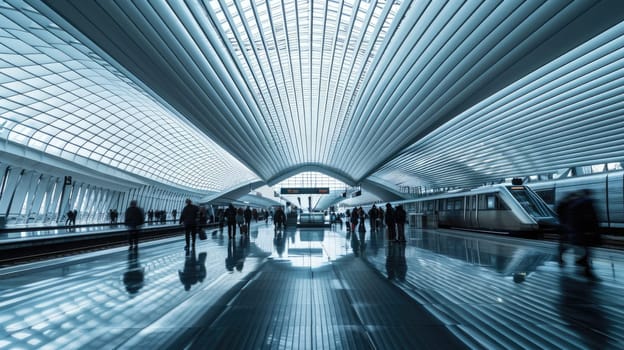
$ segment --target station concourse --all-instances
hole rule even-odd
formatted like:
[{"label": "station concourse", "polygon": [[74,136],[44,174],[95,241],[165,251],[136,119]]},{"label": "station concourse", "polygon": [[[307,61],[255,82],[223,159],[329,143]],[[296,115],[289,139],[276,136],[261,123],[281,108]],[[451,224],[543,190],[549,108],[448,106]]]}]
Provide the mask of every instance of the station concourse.
[{"label": "station concourse", "polygon": [[502,237],[496,239],[454,230],[409,230],[407,243],[387,242],[379,232],[367,233],[364,241],[339,226],[321,229],[288,229],[276,235],[272,225],[254,222],[249,237],[229,240],[218,232],[199,244],[189,255],[183,251],[183,236],[142,243],[137,252],[124,247],[5,268],[1,270],[2,334],[0,348],[18,349],[97,348],[284,349],[619,349],[624,345],[622,295],[624,284],[622,280],[623,254],[619,251],[597,248],[594,259],[595,280],[588,280],[573,263],[561,268],[557,261],[556,244]]},{"label": "station concourse", "polygon": [[[622,244],[624,231],[624,2],[616,0],[556,1],[281,0],[0,0],[0,349],[622,349]],[[180,218],[187,202],[197,206],[197,219],[208,235],[186,251]],[[127,249],[128,226],[139,226],[139,244]],[[127,225],[126,210],[136,200],[136,217],[145,223]],[[591,215],[568,215],[591,199]],[[376,229],[373,205],[386,212]],[[393,220],[401,221],[396,239],[392,236]],[[282,211],[285,230],[275,225]],[[230,240],[227,232],[234,227],[240,232]]]}]

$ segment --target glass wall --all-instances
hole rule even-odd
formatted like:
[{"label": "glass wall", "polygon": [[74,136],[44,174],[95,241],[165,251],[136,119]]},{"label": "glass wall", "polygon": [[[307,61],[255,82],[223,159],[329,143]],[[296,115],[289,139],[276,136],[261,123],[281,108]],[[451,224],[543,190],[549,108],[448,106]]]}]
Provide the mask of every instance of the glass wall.
[{"label": "glass wall", "polygon": [[0,225],[27,225],[36,224],[51,225],[64,224],[69,210],[77,210],[76,224],[110,223],[110,210],[116,210],[119,214],[119,221],[123,221],[123,214],[128,206],[130,200],[135,199],[144,210],[163,211],[167,214],[167,220],[173,220],[171,213],[175,208],[179,213],[184,205],[184,199],[189,198],[196,201],[200,198],[196,195],[183,191],[177,191],[152,185],[139,185],[128,188],[109,188],[84,181],[73,179],[69,176],[43,173],[36,170],[23,168],[0,163]]}]

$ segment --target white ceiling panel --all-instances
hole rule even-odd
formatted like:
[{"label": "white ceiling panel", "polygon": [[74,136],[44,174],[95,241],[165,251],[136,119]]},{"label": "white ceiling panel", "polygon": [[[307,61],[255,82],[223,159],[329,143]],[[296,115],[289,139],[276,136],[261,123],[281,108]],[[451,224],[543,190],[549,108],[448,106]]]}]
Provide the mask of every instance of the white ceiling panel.
[{"label": "white ceiling panel", "polygon": [[[0,35],[0,92],[5,99],[3,117],[11,132],[10,141],[90,157],[120,168],[173,181],[191,181],[201,188],[213,188],[231,173],[244,176],[228,178],[229,183],[259,180],[272,184],[301,169],[326,172],[352,185],[368,181],[405,186],[463,186],[600,161],[621,161],[624,157],[624,145],[616,139],[623,130],[623,1],[417,1],[331,0],[323,1],[177,0],[113,1],[31,0],[6,2],[0,12],[8,21]],[[217,146],[204,161],[231,156],[241,166],[235,168],[197,169],[174,162]],[[107,135],[108,122],[124,114],[118,131]],[[164,146],[171,151],[171,159],[153,156]],[[142,123],[158,126],[157,130],[147,130],[129,117],[136,115]],[[72,138],[65,144],[53,136],[66,131]],[[171,170],[153,172],[156,164],[171,164]],[[184,131],[177,125],[191,122],[193,131]],[[140,140],[176,140],[162,145]]]}]

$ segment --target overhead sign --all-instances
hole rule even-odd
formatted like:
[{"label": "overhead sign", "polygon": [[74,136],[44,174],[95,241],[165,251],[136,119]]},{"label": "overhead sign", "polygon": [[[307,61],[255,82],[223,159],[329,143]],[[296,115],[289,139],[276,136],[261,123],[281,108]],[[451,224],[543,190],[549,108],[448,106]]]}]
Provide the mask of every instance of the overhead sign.
[{"label": "overhead sign", "polygon": [[281,188],[281,193],[282,195],[303,194],[328,194],[330,193],[330,189],[326,187],[322,187],[324,188]]}]

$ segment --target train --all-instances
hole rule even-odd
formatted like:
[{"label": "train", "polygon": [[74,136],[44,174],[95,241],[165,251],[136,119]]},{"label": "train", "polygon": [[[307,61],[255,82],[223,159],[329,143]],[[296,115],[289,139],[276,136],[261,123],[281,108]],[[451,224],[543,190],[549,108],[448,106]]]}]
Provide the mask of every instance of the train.
[{"label": "train", "polygon": [[600,227],[603,233],[609,233],[620,234],[624,233],[624,171],[618,170],[607,172],[558,179],[525,184],[529,187],[544,200],[544,201],[551,209],[555,209],[557,205],[564,197],[573,192],[577,192],[581,190],[590,190],[598,218]]},{"label": "train", "polygon": [[433,227],[461,229],[491,233],[539,237],[546,232],[555,232],[560,226],[555,212],[531,187],[515,183],[486,186],[474,189],[449,192],[414,199],[392,202],[393,206],[401,204],[410,216],[410,220],[420,218],[423,227]]}]

